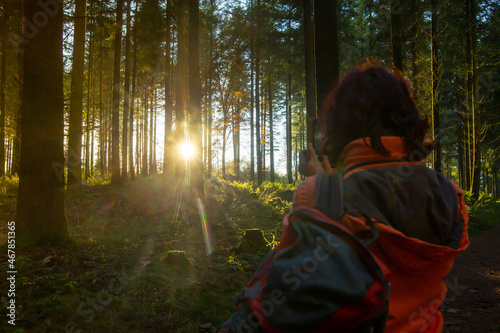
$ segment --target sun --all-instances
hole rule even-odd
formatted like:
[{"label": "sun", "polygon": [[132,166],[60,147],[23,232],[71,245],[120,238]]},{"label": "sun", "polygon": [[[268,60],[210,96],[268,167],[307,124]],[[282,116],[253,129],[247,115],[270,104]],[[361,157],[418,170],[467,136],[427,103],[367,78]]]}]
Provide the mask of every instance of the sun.
[{"label": "sun", "polygon": [[182,144],[179,146],[180,152],[186,159],[190,159],[194,156],[195,152],[194,146],[190,143],[188,142],[186,142]]}]

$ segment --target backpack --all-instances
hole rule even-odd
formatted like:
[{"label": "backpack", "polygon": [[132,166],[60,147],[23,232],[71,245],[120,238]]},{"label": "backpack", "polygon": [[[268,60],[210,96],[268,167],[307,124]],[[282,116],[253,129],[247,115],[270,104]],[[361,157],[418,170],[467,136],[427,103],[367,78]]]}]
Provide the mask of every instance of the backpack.
[{"label": "backpack", "polygon": [[[233,316],[217,332],[285,332],[289,333],[310,332],[384,332],[388,309],[389,292],[388,271],[368,248],[378,238],[378,232],[372,220],[367,216],[353,212],[343,212],[343,204],[342,175],[329,175],[319,172],[317,176],[317,188],[315,209],[301,209],[293,211],[288,215],[289,225],[285,228],[279,245],[266,256],[247,285],[234,299],[237,307]],[[360,239],[350,232],[342,223],[346,215],[364,218],[371,231],[371,237]]]}]

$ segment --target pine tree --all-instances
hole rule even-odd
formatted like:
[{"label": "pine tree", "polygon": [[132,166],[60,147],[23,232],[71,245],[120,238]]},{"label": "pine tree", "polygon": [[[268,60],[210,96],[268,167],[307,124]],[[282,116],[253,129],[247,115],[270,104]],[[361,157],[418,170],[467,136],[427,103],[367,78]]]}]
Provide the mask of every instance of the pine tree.
[{"label": "pine tree", "polygon": [[[22,146],[16,214],[17,247],[22,248],[51,245],[56,246],[63,246],[70,243],[65,214],[64,197],[64,151],[63,146],[64,124],[63,69],[62,39],[63,29],[63,12],[57,3],[50,10],[53,15],[44,27],[37,32],[24,47],[23,63],[24,81],[22,100]],[[36,0],[25,0],[24,15],[27,19],[42,11]]]}]

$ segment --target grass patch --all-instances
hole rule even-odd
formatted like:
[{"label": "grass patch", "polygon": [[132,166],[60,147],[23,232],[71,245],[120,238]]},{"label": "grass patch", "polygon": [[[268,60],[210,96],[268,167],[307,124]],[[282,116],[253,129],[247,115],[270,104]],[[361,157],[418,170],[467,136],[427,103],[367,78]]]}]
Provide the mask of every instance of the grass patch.
[{"label": "grass patch", "polygon": [[[207,179],[204,204],[212,253],[208,255],[198,209],[193,195],[181,181],[172,180],[166,181],[159,175],[146,178],[139,177],[119,188],[109,186],[106,179],[96,179],[94,186],[85,186],[81,194],[66,199],[66,211],[69,230],[78,247],[73,250],[46,248],[16,253],[17,278],[16,282],[17,332],[75,332],[79,329],[83,332],[196,332],[200,324],[207,323],[218,325],[230,317],[234,309],[232,298],[246,283],[266,252],[276,245],[282,230],[282,219],[289,210],[294,187],[281,183],[264,183],[260,188],[248,183],[229,182],[218,178]],[[500,224],[500,202],[484,195],[469,207],[471,237]],[[2,179],[0,183],[0,200],[1,208],[0,244],[6,240],[6,222],[14,219],[16,180]],[[256,228],[261,232],[266,244],[255,251],[236,251],[247,230]],[[7,252],[2,250],[0,270],[7,271]],[[4,278],[0,283],[0,290],[8,290],[7,282]],[[0,321],[0,331],[6,331],[7,320]],[[4,296],[0,298],[0,305],[6,308],[8,300]]]},{"label": "grass patch", "polygon": [[476,236],[500,224],[500,200],[495,200],[490,194],[481,193],[478,199],[473,202],[471,193],[466,191],[465,196],[469,219],[469,236]]},{"label": "grass patch", "polygon": [[[193,196],[182,182],[166,181],[158,175],[126,183],[121,189],[106,185],[106,180],[95,180],[95,186],[84,186],[82,194],[66,198],[66,211],[69,230],[78,247],[73,250],[46,248],[16,253],[17,278],[16,282],[17,332],[75,332],[79,329],[83,332],[196,332],[200,324],[209,322],[217,326],[230,317],[234,309],[233,297],[246,283],[267,250],[249,254],[239,254],[236,249],[246,229],[259,228],[271,249],[282,229],[281,223],[284,216],[290,209],[290,202],[282,198],[290,189],[284,185],[265,184],[261,187],[255,187],[248,183],[235,183],[216,178],[207,181],[204,204],[213,253],[207,256],[200,216]],[[2,223],[13,219],[15,208],[15,187],[4,181],[5,193],[0,195]],[[6,251],[2,251],[0,270],[7,271]],[[7,282],[4,278],[0,283],[0,290],[8,290]],[[5,241],[6,229],[0,229],[0,243]],[[7,321],[0,322],[0,331],[7,331]],[[8,300],[4,296],[0,301],[1,307],[6,307]]]}]

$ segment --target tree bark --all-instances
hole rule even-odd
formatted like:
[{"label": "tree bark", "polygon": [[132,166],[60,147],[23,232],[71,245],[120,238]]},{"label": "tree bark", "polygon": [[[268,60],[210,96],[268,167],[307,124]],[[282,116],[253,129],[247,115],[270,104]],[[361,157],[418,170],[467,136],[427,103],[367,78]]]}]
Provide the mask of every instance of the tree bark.
[{"label": "tree bark", "polygon": [[89,152],[90,147],[89,143],[90,139],[90,128],[91,100],[92,75],[93,55],[93,37],[91,31],[90,36],[89,45],[89,49],[87,81],[87,98],[86,126],[85,162],[85,179],[89,179],[91,166],[89,165],[90,161]]},{"label": "tree bark", "polygon": [[81,186],[82,176],[81,172],[82,152],[82,130],[83,108],[83,92],[84,70],[85,37],[86,25],[86,0],[75,0],[75,6],[73,60],[69,117],[68,140],[68,153],[67,157],[68,171],[68,189],[73,189],[78,192],[81,191]]},{"label": "tree bark", "polygon": [[235,134],[236,142],[236,150],[235,157],[236,163],[235,161],[236,171],[236,179],[240,181],[240,161],[241,141],[240,137],[241,133],[241,124],[242,120],[241,115],[241,100],[242,99],[238,98],[236,109],[236,136]]},{"label": "tree bark", "polygon": [[120,69],[121,65],[121,50],[122,30],[123,10],[124,0],[117,0],[116,25],[115,29],[114,52],[114,63],[113,86],[113,98],[112,121],[112,168],[111,185],[118,185],[121,183],[120,170],[120,128],[119,124],[121,93],[121,84],[120,86],[121,73]]},{"label": "tree bark", "polygon": [[150,125],[149,138],[148,142],[149,146],[149,166],[150,174],[154,174],[155,172],[153,165],[153,152],[154,130],[154,121],[153,123],[154,115],[154,110],[156,102],[156,90],[154,87],[154,92],[152,93],[150,107],[150,115],[149,113],[150,119],[149,123]]},{"label": "tree bark", "polygon": [[317,104],[317,110],[321,110],[322,104],[332,87],[339,79],[339,59],[338,36],[338,22],[337,18],[338,4],[338,0],[314,0],[314,7],[315,44],[315,56]]},{"label": "tree bark", "polygon": [[155,100],[153,113],[154,113],[153,121],[152,136],[151,140],[152,144],[152,150],[151,148],[152,156],[152,173],[155,174],[157,173],[157,167],[156,150],[157,144],[156,140],[157,130],[157,106],[156,108],[157,102],[157,92],[155,89]]},{"label": "tree bark", "polygon": [[470,29],[471,37],[472,73],[472,89],[471,93],[472,97],[472,108],[473,112],[472,116],[474,136],[473,134],[474,146],[473,180],[472,189],[473,197],[477,199],[479,198],[480,184],[481,158],[481,128],[479,104],[478,68],[477,63],[477,36],[476,29],[477,4],[476,0],[470,0],[471,20],[471,25]]},{"label": "tree bark", "polygon": [[[493,183],[494,181],[493,188],[495,200],[499,198],[499,191],[498,174],[498,166],[494,168],[493,173]],[[497,163],[498,165],[498,162]]]},{"label": "tree bark", "polygon": [[191,169],[193,182],[197,191],[198,197],[204,197],[203,166],[202,126],[201,107],[201,84],[199,64],[200,60],[199,51],[199,31],[200,27],[199,20],[199,0],[189,0],[189,16],[190,20],[189,25],[189,93],[191,120],[191,140],[194,147],[194,155],[192,161],[192,165]]},{"label": "tree bark", "polygon": [[143,119],[142,124],[143,122],[142,131],[142,148],[143,146],[142,155],[142,173],[143,177],[149,176],[148,175],[148,111],[149,103],[148,105],[149,97],[149,91],[145,91],[145,100],[143,110]]},{"label": "tree bark", "polygon": [[435,143],[434,160],[434,169],[441,174],[442,170],[441,138],[440,135],[440,118],[438,100],[438,55],[437,32],[437,10],[438,0],[431,0],[431,51],[432,85],[432,94],[431,99],[432,107],[433,131]]},{"label": "tree bark", "polygon": [[464,132],[465,140],[464,144],[465,156],[465,185],[464,189],[470,191],[472,190],[471,186],[472,180],[471,174],[472,170],[472,157],[471,153],[473,149],[472,141],[470,120],[472,116],[472,108],[471,104],[472,98],[472,55],[471,48],[472,50],[471,33],[471,19],[470,0],[465,1],[466,6],[465,11],[465,29],[466,43],[465,48],[466,58],[466,62],[465,66],[466,70],[466,74],[465,78],[466,82],[466,93],[465,99],[466,111],[464,115],[465,121],[464,120],[465,128]]},{"label": "tree bark", "polygon": [[[270,178],[271,182],[275,182],[275,175],[274,154],[274,139],[273,118],[273,106],[272,101],[273,97],[272,92],[272,87],[270,75],[269,74],[268,85],[268,93],[269,107],[270,129],[270,141],[269,139],[270,145]],[[288,127],[288,122],[287,125]]]},{"label": "tree bark", "polygon": [[[417,42],[419,34],[419,25],[420,11],[417,5],[417,0],[411,0],[410,5],[410,12],[412,16],[411,29],[410,28],[411,33],[410,40],[411,73],[411,77],[413,85],[416,86],[417,80],[416,81],[417,73]],[[415,93],[418,90],[414,88]]]},{"label": "tree bark", "polygon": [[[22,101],[21,104],[15,115],[15,132],[12,144],[11,161],[11,166],[10,175],[20,174],[20,165],[21,147],[22,125],[22,115],[25,113],[22,109]],[[22,35],[23,31],[23,18],[24,9],[23,5],[24,1],[15,1],[15,12],[17,23],[15,28],[18,35]],[[18,69],[17,78],[20,82],[24,82],[24,67],[23,62],[24,60],[23,49],[19,48],[17,53]],[[19,85],[19,90],[20,100],[24,88],[22,85]]]},{"label": "tree bark", "polygon": [[164,73],[165,103],[164,145],[163,164],[163,174],[168,175],[171,170],[169,167],[169,154],[172,148],[171,142],[172,120],[172,107],[171,84],[171,27],[170,29],[171,21],[171,0],[166,0],[166,26],[165,43],[166,41],[165,50],[165,69]]},{"label": "tree bark", "polygon": [[[62,44],[63,24],[63,9],[59,8],[53,12],[54,16],[47,20],[47,24],[35,34],[25,46],[23,59],[24,81],[22,97],[22,145],[16,215],[17,247],[26,248],[40,246],[64,246],[71,243],[67,227],[64,202],[65,197],[64,186],[64,150],[63,146],[64,130],[63,62]],[[32,18],[41,11],[37,0],[25,0],[24,17]]]},{"label": "tree bark", "polygon": [[[260,111],[260,54],[258,46],[256,50],[255,61],[255,105],[256,111],[255,118],[256,122],[255,126],[256,138],[256,144],[257,166],[257,181],[258,185],[262,184],[263,177],[262,170],[261,138]],[[259,45],[260,41],[260,0],[257,0],[257,44]]]},{"label": "tree bark", "polygon": [[95,108],[93,108],[91,114],[91,124],[90,143],[91,141],[90,148],[90,176],[93,176],[94,172],[94,146],[95,136],[94,132],[95,126]]},{"label": "tree bark", "polygon": [[316,87],[315,79],[314,41],[313,7],[312,0],[303,0],[303,8],[304,22],[303,26],[304,34],[304,43],[305,65],[305,83],[306,105],[307,118],[315,118],[317,113],[316,108]]},{"label": "tree bark", "polygon": [[102,39],[101,37],[99,47],[99,123],[100,121],[99,128],[99,144],[100,166],[100,170],[101,176],[104,176],[106,172],[105,167],[105,124],[106,124],[104,116],[103,103],[103,50]]},{"label": "tree bark", "polygon": [[[391,38],[394,67],[402,72],[403,68],[403,59],[402,38],[401,34],[402,30],[401,23],[401,13],[403,8],[403,4],[398,1],[391,1],[390,7],[391,27]],[[436,0],[431,0],[432,3]]]},{"label": "tree bark", "polygon": [[127,181],[128,177],[128,167],[127,169],[128,157],[127,155],[128,151],[128,133],[130,102],[130,54],[131,22],[131,4],[132,0],[127,0],[127,14],[125,42],[125,66],[124,89],[123,117],[122,142],[122,181]]},{"label": "tree bark", "polygon": [[287,127],[286,125],[287,132],[286,136],[287,148],[287,176],[289,183],[293,183],[292,166],[292,135],[291,120],[292,114],[291,89],[292,89],[291,85],[292,81],[291,77],[290,68],[288,73],[287,94],[287,103],[286,110],[287,118],[286,116]]},{"label": "tree bark", "polygon": [[222,174],[223,179],[226,179],[226,167],[225,169],[226,163],[225,159],[226,151],[226,146],[227,142],[226,138],[228,123],[228,117],[227,112],[228,114],[227,107],[227,102],[223,100],[222,104],[223,120],[223,128],[222,149],[222,164],[221,168]]},{"label": "tree bark", "polygon": [[107,106],[107,141],[106,139],[107,145],[107,169],[109,174],[110,170],[112,173],[112,164],[113,160],[112,155],[113,150],[112,149],[112,122],[113,104],[113,100],[111,97]]},{"label": "tree bark", "polygon": [[253,184],[255,180],[255,151],[254,128],[254,56],[253,35],[251,39],[250,56],[250,70],[251,86],[250,99],[251,103],[250,108],[250,127],[251,141],[250,143],[251,147],[250,166],[250,179]]},{"label": "tree bark", "polygon": [[210,0],[210,6],[211,12],[209,29],[210,29],[209,51],[208,76],[207,88],[208,90],[208,107],[207,130],[207,176],[211,178],[212,172],[212,125],[213,117],[212,100],[213,90],[212,86],[213,80],[213,72],[211,69],[213,65],[214,33],[214,29],[213,18],[215,14],[214,12],[216,8],[214,0]]},{"label": "tree bark", "polygon": [[[129,127],[129,162],[131,180],[135,180],[135,172],[133,151],[134,117],[135,100],[136,88],[136,84],[137,62],[137,33],[136,35],[137,28],[136,23],[134,23],[133,32],[133,39],[134,43],[133,54],[132,77],[132,93],[130,106]],[[136,145],[139,146],[139,142],[136,142]],[[135,14],[138,12],[136,7]],[[138,155],[135,156],[138,158]]]},{"label": "tree bark", "polygon": [[[174,135],[174,143],[177,150],[177,145],[185,142],[186,138],[185,109],[185,64],[187,56],[186,51],[186,42],[185,19],[185,10],[183,2],[177,3],[177,53],[176,78],[175,76],[176,84],[176,98],[175,105],[176,127],[176,132]],[[185,169],[185,165],[184,161],[175,161],[174,167],[174,175],[181,176]]]},{"label": "tree bark", "polygon": [[0,72],[1,70],[0,83],[0,177],[5,176],[5,128],[6,106],[5,91],[6,81],[7,43],[7,37],[6,39],[7,31],[6,17],[5,14],[2,18],[1,34],[1,41],[2,45],[1,52],[2,53],[1,57]]}]

